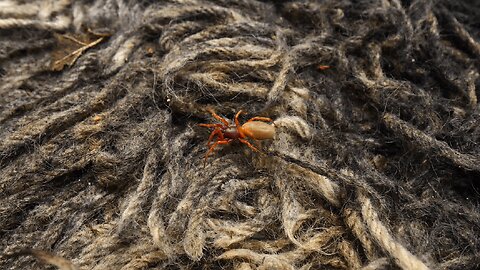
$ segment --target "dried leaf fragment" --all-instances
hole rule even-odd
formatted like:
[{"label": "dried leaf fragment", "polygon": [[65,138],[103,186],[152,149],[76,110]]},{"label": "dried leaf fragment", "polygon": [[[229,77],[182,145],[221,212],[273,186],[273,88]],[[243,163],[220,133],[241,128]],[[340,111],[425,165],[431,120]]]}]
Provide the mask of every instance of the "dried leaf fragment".
[{"label": "dried leaf fragment", "polygon": [[52,58],[51,71],[60,71],[64,69],[66,65],[71,66],[75,63],[78,58],[87,50],[95,46],[105,40],[109,35],[104,34],[100,34],[90,31],[85,34],[81,34],[72,36],[67,34],[59,35],[61,34],[54,34],[57,41],[57,45],[55,49],[52,53]]}]

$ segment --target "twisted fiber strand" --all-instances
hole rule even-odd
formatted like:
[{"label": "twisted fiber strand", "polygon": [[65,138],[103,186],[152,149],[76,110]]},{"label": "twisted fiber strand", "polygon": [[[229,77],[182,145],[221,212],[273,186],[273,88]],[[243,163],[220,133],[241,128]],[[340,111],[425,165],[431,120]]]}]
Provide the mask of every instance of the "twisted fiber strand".
[{"label": "twisted fiber strand", "polygon": [[305,120],[297,116],[285,116],[275,119],[274,124],[279,127],[283,127],[296,131],[297,134],[304,139],[309,139],[313,136],[311,129],[308,124]]},{"label": "twisted fiber strand", "polygon": [[77,106],[65,112],[59,113],[53,116],[46,121],[43,119],[38,121],[38,125],[34,129],[26,127],[18,133],[21,135],[14,134],[6,138],[0,147],[0,151],[3,157],[2,161],[12,156],[17,155],[21,152],[20,149],[25,148],[34,143],[41,141],[44,134],[53,134],[61,131],[66,126],[75,124],[76,122],[89,116],[93,113],[103,109],[112,101],[112,97],[117,96],[121,96],[122,91],[114,88],[107,88],[102,91],[100,95],[96,96],[84,105]]},{"label": "twisted fiber strand", "polygon": [[282,195],[282,221],[285,232],[288,237],[294,244],[299,246],[303,246],[303,244],[295,238],[295,233],[296,231],[306,219],[311,218],[311,213],[307,212],[300,204],[295,198],[294,194],[285,182],[280,179],[276,180],[276,185],[279,189]]},{"label": "twisted fiber strand", "polygon": [[377,253],[376,248],[372,241],[370,236],[361,218],[359,213],[355,211],[350,208],[345,207],[343,211],[345,218],[345,222],[351,230],[352,232],[359,240],[363,247],[366,255],[369,260],[374,260]]},{"label": "twisted fiber strand", "polygon": [[[146,245],[146,243],[135,243],[129,248],[122,248],[120,243],[115,246],[106,247],[104,248],[110,249],[110,252],[104,255],[99,263],[96,264],[92,269],[98,270],[103,269],[113,269],[111,268],[119,269],[129,264],[129,268],[123,268],[126,269],[137,269],[137,260],[142,258],[146,254],[152,253],[155,251],[153,246],[149,245]],[[161,256],[159,257],[151,258],[146,258],[150,259],[153,263],[165,256]]]},{"label": "twisted fiber strand", "polygon": [[205,28],[198,32],[186,37],[183,39],[181,39],[179,45],[183,45],[194,44],[200,41],[208,39],[218,39],[224,37],[240,37],[247,38],[250,36],[249,33],[256,32],[258,36],[256,36],[255,43],[263,44],[275,44],[275,40],[268,38],[277,33],[267,24],[262,22],[252,21],[234,21],[228,24],[211,26]]},{"label": "twisted fiber strand", "polygon": [[155,195],[150,212],[149,212],[147,224],[154,243],[168,256],[173,256],[178,247],[169,244],[171,240],[169,236],[167,236],[165,223],[167,213],[165,207],[170,200],[185,190],[185,185],[181,180],[184,176],[181,168],[183,164],[181,157],[183,156],[183,151],[175,151],[175,148],[182,149],[186,143],[186,139],[193,134],[186,133],[181,136],[179,136],[170,144],[166,144],[167,146],[164,157],[168,165],[165,173],[160,180],[160,183]]},{"label": "twisted fiber strand", "polygon": [[181,40],[185,37],[190,35],[193,33],[203,30],[204,26],[201,22],[187,21],[181,23],[175,24],[165,30],[159,40],[159,43],[162,48],[167,51],[173,50],[176,45],[176,41]]},{"label": "twisted fiber strand", "polygon": [[288,81],[298,65],[302,63],[301,58],[305,53],[314,50],[316,43],[322,42],[324,37],[320,35],[314,38],[308,38],[295,46],[291,48],[286,48],[285,33],[278,31],[276,35],[277,37],[278,46],[283,53],[285,54],[280,64],[281,67],[278,76],[273,85],[270,91],[267,96],[267,108],[277,102],[283,91],[284,91]]},{"label": "twisted fiber strand", "polygon": [[[196,205],[206,190],[207,181],[214,177],[200,178],[199,175],[203,172],[196,170],[194,172],[188,171],[188,175],[193,177],[190,179],[198,179],[197,181],[193,181],[187,188],[183,194],[182,198],[175,208],[174,212],[170,216],[168,223],[167,230],[167,234],[171,235],[174,238],[179,238],[185,230],[187,223],[187,219],[193,209],[197,208],[193,205]],[[218,182],[220,178],[226,177],[231,174],[239,173],[238,169],[234,167],[227,170],[228,165],[222,165],[225,167],[220,168],[220,172],[215,176],[216,178],[213,182],[214,186],[221,184]]]},{"label": "twisted fiber strand", "polygon": [[[104,223],[90,228],[85,228],[77,232],[73,239],[81,244],[82,247],[80,256],[74,260],[75,264],[80,268],[87,268],[89,265],[92,269],[95,265],[91,260],[97,260],[103,256],[105,256],[110,253],[111,253],[112,249],[111,247],[118,243],[118,238],[110,238],[109,233],[115,225],[110,223]],[[101,250],[97,250],[98,246]]]},{"label": "twisted fiber strand", "polygon": [[[260,269],[293,269],[293,262],[297,261],[301,261],[311,254],[312,250],[307,250],[301,248],[290,251],[281,253],[271,254],[261,253],[246,249],[233,249],[225,252],[216,258],[219,259],[242,258],[252,262],[258,265]],[[345,265],[343,261],[336,257],[332,257],[327,255],[326,257],[318,256],[316,259],[320,265],[330,265],[334,267],[345,268]],[[331,238],[322,237],[323,242],[311,242],[312,246],[317,246],[331,240]],[[330,236],[335,236],[335,233]]]},{"label": "twisted fiber strand", "polygon": [[[219,82],[212,78],[213,73],[207,74],[198,74],[194,73],[183,77],[194,82],[199,85],[205,87],[209,87],[218,91],[221,91],[221,95],[230,94],[236,94],[240,93],[244,94],[248,94],[253,97],[258,96],[256,97],[261,97],[265,95],[268,91],[268,89],[258,84],[252,83],[241,83],[234,85],[230,85],[223,83]],[[250,89],[246,91],[245,89]]]},{"label": "twisted fiber strand", "polygon": [[[444,85],[457,91],[466,97],[469,102],[469,104],[473,109],[476,105],[477,101],[476,93],[472,89],[472,81],[475,81],[478,76],[478,72],[474,67],[471,60],[461,56],[462,52],[457,48],[450,46],[442,46],[440,43],[440,36],[439,19],[445,19],[449,21],[453,20],[451,16],[442,12],[442,8],[439,9],[439,18],[436,17],[434,12],[430,9],[430,2],[419,3],[419,7],[424,13],[425,18],[420,17],[419,23],[421,27],[429,26],[427,29],[426,34],[430,36],[432,41],[430,45],[436,46],[438,49],[433,51],[433,55],[437,54],[444,55],[449,55],[456,61],[460,61],[469,68],[463,69],[457,69],[460,74],[456,74],[457,70],[453,69],[448,73],[444,70],[451,65],[456,63],[452,61],[448,62],[442,62],[439,58],[431,57],[437,64],[431,70],[433,75],[437,77]],[[459,39],[465,39],[465,34],[459,33],[458,27],[454,32],[453,36],[460,36]],[[468,44],[473,45],[468,42],[468,38],[466,38],[467,49],[469,48]],[[462,80],[457,80],[458,76],[462,76]]]},{"label": "twisted fiber strand", "polygon": [[448,25],[456,36],[461,39],[461,40],[464,44],[464,46],[466,46],[470,53],[474,54],[476,57],[480,56],[480,43],[477,41],[475,39],[455,17],[451,14],[444,8],[439,10],[443,18],[447,20]]},{"label": "twisted fiber strand", "polygon": [[32,3],[20,5],[17,4],[13,1],[5,1],[0,4],[0,15],[5,16],[5,15],[22,16],[31,16],[35,15],[39,12],[40,8],[40,4],[38,3]]},{"label": "twisted fiber strand", "polygon": [[242,242],[242,247],[247,249],[254,250],[258,250],[270,253],[277,253],[282,249],[290,245],[290,241],[285,238],[281,238],[283,239],[265,241],[252,239],[243,243]]},{"label": "twisted fiber strand", "polygon": [[[422,114],[419,115],[419,121],[423,121],[431,124],[431,128],[435,129],[440,126],[438,116],[435,116],[431,107],[433,103],[431,98],[422,88],[413,87],[407,82],[401,82],[386,78],[382,75],[377,75],[380,77],[374,80],[367,77],[366,73],[364,71],[358,70],[357,78],[364,84],[367,86],[368,91],[368,95],[374,102],[380,106],[383,106],[380,104],[388,104],[388,110],[394,111],[394,109],[399,108],[397,110],[405,111],[407,113],[413,109],[409,106],[416,106],[416,110],[421,111]],[[411,92],[416,92],[418,93],[414,96],[419,99],[423,99],[423,102],[416,104],[409,102]],[[397,102],[393,103],[389,101],[393,97],[395,97]]]},{"label": "twisted fiber strand", "polygon": [[[172,15],[177,14],[177,16],[185,16],[188,22],[189,16],[196,17],[200,20],[205,20],[206,22],[198,22],[205,26],[205,23],[212,20],[212,23],[219,20],[227,19],[233,19],[231,14],[228,10],[214,6],[194,5],[189,7],[179,6],[171,6],[163,7],[158,10],[154,9],[146,12],[146,17],[150,19],[146,26],[149,31],[156,32],[166,30],[162,35],[164,37],[172,37],[172,34],[179,32],[178,37],[184,36],[184,27],[191,28],[197,24],[186,24],[180,21],[172,21]],[[202,40],[210,36],[207,31],[204,35],[205,30],[198,33],[192,33],[192,36],[198,36]],[[193,37],[186,36],[184,40],[178,40],[184,42]]]},{"label": "twisted fiber strand", "polygon": [[[32,213],[33,219],[28,221],[20,227],[22,231],[26,232],[20,237],[12,236],[10,240],[12,243],[16,243],[18,247],[33,246],[33,245],[40,246],[46,244],[50,246],[62,239],[63,234],[68,235],[77,233],[77,230],[81,228],[83,223],[87,220],[91,218],[91,211],[97,206],[104,207],[103,200],[103,196],[97,194],[92,190],[85,191],[76,197],[74,193],[79,190],[73,186],[71,190],[72,194],[66,194],[68,197],[59,197],[53,206],[45,209],[40,208]],[[28,233],[32,227],[37,228],[39,222],[45,224],[45,232],[40,231],[36,234],[44,234],[46,242],[42,241],[35,241],[35,243],[28,243],[33,239],[35,239],[34,236]],[[58,210],[66,207],[68,210],[66,216],[61,216]],[[23,260],[14,260],[14,264],[20,266],[26,262]],[[82,199],[88,199],[84,201],[91,203],[90,205],[78,205],[81,204]],[[52,220],[52,216],[60,218],[59,220]],[[71,224],[76,226],[67,226],[67,224]],[[58,230],[59,226],[63,229]],[[64,218],[64,222],[60,220]],[[65,214],[65,209],[62,213]],[[60,235],[58,234],[63,231]]]},{"label": "twisted fiber strand", "polygon": [[287,269],[289,270],[294,269],[289,262],[292,258],[290,257],[296,257],[296,254],[292,253],[287,255],[277,255],[261,254],[254,252],[250,250],[242,249],[237,249],[235,250],[231,250],[224,253],[217,257],[217,259],[229,259],[233,258],[238,257],[244,258],[257,264],[260,264],[260,269]]},{"label": "twisted fiber strand", "polygon": [[292,169],[292,173],[298,174],[299,176],[303,176],[305,181],[309,187],[313,189],[320,194],[330,203],[334,206],[339,207],[340,203],[339,197],[341,197],[341,191],[338,185],[327,177],[317,174],[300,166],[296,165],[290,165]]},{"label": "twisted fiber strand", "polygon": [[[333,199],[332,202],[335,203],[340,200],[338,199],[336,200],[331,197],[330,190],[334,190],[337,185],[330,181],[335,180],[345,184],[359,187],[371,194],[377,194],[375,190],[368,185],[363,178],[357,175],[350,171],[345,170],[341,171],[336,171],[334,170],[326,164],[319,163],[315,164],[311,162],[290,156],[287,154],[276,152],[274,154],[281,158],[280,163],[283,161],[287,161],[300,167],[311,171],[320,176],[324,175],[329,178],[323,178],[326,180],[330,180],[324,182],[327,188],[321,191],[322,193],[327,192],[324,197],[327,199]],[[344,195],[339,192],[334,195],[336,197],[342,196]]]},{"label": "twisted fiber strand", "polygon": [[118,225],[118,232],[121,233],[128,225],[127,223],[131,220],[135,218],[141,211],[142,204],[144,204],[144,200],[147,198],[150,191],[155,185],[155,179],[157,164],[159,162],[158,158],[158,154],[155,150],[151,150],[147,157],[144,170],[142,179],[135,192],[132,196],[128,201],[128,204],[123,211]]},{"label": "twisted fiber strand", "polygon": [[[447,86],[460,93],[464,98],[468,100],[468,104],[471,108],[475,108],[477,104],[477,95],[475,89],[475,83],[479,75],[478,70],[471,61],[466,61],[459,56],[463,53],[453,49],[449,49],[443,48],[438,50],[442,52],[441,53],[453,55],[452,56],[455,60],[464,62],[464,66],[465,65],[470,67],[464,71],[447,73],[442,70],[447,67],[450,63],[439,63],[437,68],[432,69],[432,73],[441,81]],[[462,76],[461,80],[457,79]],[[457,60],[459,58],[462,60]]]},{"label": "twisted fiber strand", "polygon": [[[231,22],[233,24],[207,27],[183,39],[171,35],[178,35],[183,33],[177,33],[176,24],[166,30],[172,31],[163,33],[161,39],[166,38],[174,39],[175,38],[178,44],[170,50],[175,52],[182,48],[182,47],[195,45],[200,42],[204,42],[207,40],[211,40],[211,42],[219,42],[217,40],[222,40],[222,38],[227,41],[230,40],[241,39],[255,43],[273,44],[273,42],[267,37],[273,33],[267,32],[271,29],[266,28],[264,24],[257,23],[237,22]],[[259,36],[254,39],[247,34],[254,30],[255,31],[259,31]],[[258,51],[259,55],[264,54],[262,51]]]},{"label": "twisted fiber strand", "polygon": [[[226,79],[229,73],[238,72],[244,72],[252,68],[268,68],[274,66],[278,61],[279,55],[274,53],[271,57],[267,59],[253,60],[239,59],[241,60],[231,60],[204,61],[199,63],[199,65],[191,65],[191,69],[199,69],[199,71],[207,70],[214,77],[220,79]],[[250,76],[255,77],[264,81],[265,82],[273,82],[273,73],[266,71],[259,70],[257,71],[250,71]],[[257,86],[257,91],[263,89]],[[261,86],[261,83],[256,85]]]},{"label": "twisted fiber strand", "polygon": [[121,268],[119,268],[123,270],[130,269],[134,270],[135,269],[145,269],[145,268],[155,264],[162,261],[162,260],[167,258],[165,256],[162,252],[156,251],[152,251],[146,253],[135,259],[129,262]]},{"label": "twisted fiber strand", "polygon": [[367,265],[361,268],[363,270],[375,270],[388,269],[388,263],[389,265],[388,259],[384,258],[380,258],[371,262]]},{"label": "twisted fiber strand", "polygon": [[[96,177],[98,182],[106,187],[112,187],[124,185],[121,180],[124,175],[129,175],[137,163],[143,161],[145,154],[145,149],[150,149],[160,141],[164,130],[163,125],[168,118],[163,111],[153,113],[144,117],[144,121],[140,122],[133,122],[128,125],[123,121],[128,115],[134,113],[134,109],[142,109],[142,106],[145,101],[145,97],[137,92],[143,93],[143,91],[136,92],[132,91],[123,99],[119,101],[117,105],[122,107],[95,116],[101,118],[100,123],[84,128],[80,128],[77,135],[78,139],[82,139],[100,135],[103,129],[117,130],[119,135],[95,140],[95,144],[100,145],[94,150],[93,167],[96,173]],[[116,140],[114,147],[119,151],[113,151],[103,150],[100,148],[113,144],[112,140]],[[110,170],[125,162],[127,166],[123,166],[115,170],[115,174],[109,173]],[[148,93],[150,88],[138,86]],[[135,142],[126,145],[125,142]],[[136,105],[136,107],[129,107]]]},{"label": "twisted fiber strand", "polygon": [[407,140],[424,151],[431,151],[439,156],[445,158],[455,165],[468,170],[479,170],[479,159],[471,155],[461,153],[451,148],[447,143],[436,139],[415,128],[410,124],[400,119],[396,116],[392,114],[386,113],[383,118],[385,125],[389,128],[401,135]]},{"label": "twisted fiber strand", "polygon": [[358,253],[353,245],[349,242],[344,240],[339,243],[339,249],[346,261],[349,268],[354,269],[360,269],[362,264],[361,260]]},{"label": "twisted fiber strand", "polygon": [[[203,235],[202,228],[199,228],[202,218],[206,213],[208,207],[207,203],[210,201],[212,196],[221,183],[222,183],[226,177],[220,174],[213,179],[212,183],[209,183],[209,187],[204,197],[200,200],[199,208],[193,212],[186,233],[186,238],[184,242],[184,245],[187,251],[192,250],[190,246],[198,241],[189,241],[187,240],[194,240],[188,237],[192,235],[199,239],[198,236],[199,236],[201,240],[201,235]],[[258,226],[258,223],[256,226],[252,226],[252,228],[262,228],[262,226]],[[240,226],[236,225],[230,227],[240,229]],[[247,236],[253,234],[253,232],[247,234]],[[264,215],[270,211],[266,211],[268,212],[262,213]],[[218,239],[215,243],[219,244]],[[198,247],[201,249],[203,244]],[[218,180],[214,179],[217,178]],[[195,256],[194,254],[191,255]]]},{"label": "twisted fiber strand", "polygon": [[55,21],[46,21],[27,19],[12,19],[14,18],[6,19],[0,19],[0,29],[6,29],[24,27],[32,27],[41,30],[65,30],[70,25],[71,21],[69,17],[65,16],[58,16]]},{"label": "twisted fiber strand", "polygon": [[63,270],[77,270],[79,269],[68,260],[60,256],[58,256],[49,252],[42,251],[40,250],[30,249],[26,249],[15,253],[15,256],[19,256],[30,255],[34,256],[39,260],[45,264],[49,265],[53,265],[57,267],[58,269]]},{"label": "twisted fiber strand", "polygon": [[[30,212],[31,218],[18,227],[19,235],[9,237],[9,241],[19,246],[41,247],[45,245],[53,245],[64,234],[69,234],[77,229],[77,226],[87,219],[89,210],[93,210],[91,206],[98,203],[100,198],[94,196],[83,203],[78,203],[92,194],[90,190],[84,192],[80,191],[83,183],[71,185],[71,193],[60,197],[56,200],[44,200],[40,197],[34,199],[38,202],[42,202],[45,206]],[[42,231],[30,232],[30,227],[35,227],[40,221],[42,224]],[[22,207],[23,201],[13,199],[9,200],[16,203],[18,208]],[[51,222],[52,217],[64,222]],[[37,237],[43,239],[33,242],[31,239]],[[84,209],[80,211],[75,208],[83,205]],[[75,215],[75,218],[65,218],[70,215]],[[13,249],[7,248],[5,252],[11,251]],[[24,200],[29,200],[28,195]],[[68,223],[73,226],[67,226]]]},{"label": "twisted fiber strand", "polygon": [[388,230],[379,219],[377,213],[373,207],[369,198],[359,191],[358,196],[359,201],[362,205],[362,216],[367,225],[369,231],[381,247],[388,253],[395,258],[398,265],[404,269],[429,269],[424,263],[411,253],[403,246],[392,237]]},{"label": "twisted fiber strand", "polygon": [[343,259],[350,260],[346,263],[354,265],[359,262],[355,260],[359,258],[357,253],[344,244],[340,241],[336,240],[344,233],[343,229],[339,226],[332,226],[328,228],[317,232],[313,230],[309,230],[301,236],[301,237],[304,242],[300,244],[298,250],[300,250],[304,253],[310,254],[311,253],[317,253],[323,255],[327,257],[337,257],[337,259],[342,260],[342,258],[336,254],[337,250],[338,250]]},{"label": "twisted fiber strand", "polygon": [[[37,91],[40,92],[36,95],[27,97],[29,98],[21,107],[17,107],[2,111],[0,121],[2,124],[14,117],[20,117],[23,115],[27,114],[33,110],[37,109],[40,104],[45,106],[54,102],[66,95],[71,93],[76,89],[72,88],[79,82],[80,76],[84,73],[87,66],[83,65],[79,67],[75,67],[66,74],[62,78],[53,88],[45,91]],[[23,83],[23,81],[19,83]]]},{"label": "twisted fiber strand", "polygon": [[141,42],[142,41],[140,37],[134,35],[121,44],[115,51],[115,53],[112,57],[111,60],[113,63],[110,68],[110,72],[112,72],[116,71],[122,67],[128,62],[129,58]]},{"label": "twisted fiber strand", "polygon": [[469,265],[479,265],[480,263],[479,258],[477,253],[476,255],[470,256],[459,256],[453,259],[446,261],[441,264],[441,267],[445,269],[464,269],[465,267],[469,267]]},{"label": "twisted fiber strand", "polygon": [[213,219],[207,219],[206,222],[209,230],[208,235],[214,239],[213,243],[216,247],[225,248],[232,246],[237,243],[242,243],[242,241],[251,237],[257,233],[265,229],[267,222],[264,221],[266,216],[270,216],[274,213],[273,208],[270,207],[264,210],[266,211],[260,215],[256,216],[254,220],[251,220],[247,222],[232,222]]},{"label": "twisted fiber strand", "polygon": [[[106,87],[98,94],[88,99],[88,95],[86,95],[88,102],[70,108],[69,101],[72,95],[81,95],[82,93],[73,92],[73,93],[55,101],[50,98],[46,100],[46,104],[53,102],[50,106],[43,107],[36,111],[36,114],[23,117],[17,124],[20,124],[19,129],[12,133],[7,135],[1,146],[4,157],[21,154],[21,149],[29,148],[30,146],[43,141],[48,141],[48,137],[43,139],[43,134],[50,134],[58,132],[62,132],[62,128],[69,125],[73,126],[80,120],[85,119],[94,113],[108,108],[108,105],[114,104],[116,100],[124,97],[125,89],[118,89],[117,85],[124,83],[119,80]],[[48,115],[50,107],[57,106],[63,102],[66,102],[69,109],[63,112],[59,112],[55,114]],[[35,129],[26,127],[26,123],[33,123],[39,123]],[[41,116],[46,114],[50,117],[46,119]],[[67,84],[67,89],[70,89],[71,85]],[[76,74],[72,80],[75,81]]]},{"label": "twisted fiber strand", "polygon": [[190,52],[185,55],[185,52],[180,52],[183,56],[181,61],[177,61],[178,54],[176,54],[174,49],[170,54],[165,57],[165,66],[161,68],[160,76],[164,77],[177,71],[184,67],[189,62],[198,58],[206,58],[217,55],[227,58],[239,58],[243,57],[246,58],[254,56],[259,57],[263,56],[267,57],[272,54],[262,46],[258,46],[246,44],[242,51],[233,47],[238,46],[237,39],[227,38],[223,38],[221,39],[216,39],[203,42],[193,47]]},{"label": "twisted fiber strand", "polygon": [[210,218],[206,221],[211,230],[212,237],[214,240],[214,245],[222,248],[226,248],[237,243],[243,244],[242,240],[250,239],[254,234],[266,229],[269,223],[273,222],[275,216],[276,216],[279,205],[277,198],[268,194],[266,190],[259,190],[258,192],[257,207],[261,207],[262,211],[258,213],[251,219],[244,222],[233,222]]},{"label": "twisted fiber strand", "polygon": [[72,4],[70,0],[62,0],[58,1],[39,1],[39,3],[34,3],[18,4],[13,1],[3,1],[0,5],[0,15],[7,16],[23,17],[24,16],[32,16],[36,15],[41,18],[48,18],[52,13],[59,12],[65,9],[68,5]]},{"label": "twisted fiber strand", "polygon": [[181,19],[188,20],[191,18],[198,19],[194,17],[199,17],[199,19],[211,20],[211,19],[226,18],[232,17],[232,15],[236,13],[228,9],[215,5],[208,4],[206,5],[201,5],[196,1],[192,1],[191,5],[169,4],[158,9],[147,11],[149,16],[153,21],[157,21],[161,23]]},{"label": "twisted fiber strand", "polygon": [[[343,233],[343,231],[335,227],[331,227],[323,231],[317,232],[308,230],[300,235],[301,239],[295,236],[297,230],[301,227],[304,222],[314,216],[313,211],[305,211],[298,201],[295,198],[293,191],[289,188],[287,183],[281,179],[289,179],[277,171],[277,175],[276,185],[279,189],[282,195],[282,221],[285,232],[287,236],[303,253],[318,252],[321,254],[329,255],[328,251],[324,251],[321,247],[326,246],[329,241],[334,237]],[[345,241],[339,243],[338,247],[340,252],[350,266],[354,268],[359,268],[361,264],[358,254],[355,252],[350,244]],[[306,179],[313,178],[315,179],[317,175],[312,173],[307,175],[301,180],[305,181]],[[330,181],[325,181],[324,186],[329,187]],[[335,199],[330,199],[333,203],[337,203]],[[293,182],[298,183],[300,179]]]},{"label": "twisted fiber strand", "polygon": [[[243,216],[252,217],[256,214],[255,207],[249,205],[245,203],[239,201],[235,199],[237,195],[252,190],[257,190],[262,188],[266,188],[269,182],[269,179],[265,177],[260,178],[248,179],[232,179],[227,183],[222,186],[222,195],[215,198],[215,201],[211,204],[215,205],[216,209],[226,211],[231,211],[239,214]],[[232,204],[231,202],[235,202]]]},{"label": "twisted fiber strand", "polygon": [[[31,63],[33,58],[28,59],[15,57],[11,61],[6,63],[3,67],[6,71],[7,69],[6,76],[1,78],[2,80],[2,84],[0,88],[1,93],[4,103],[2,106],[5,110],[9,109],[9,105],[14,105],[11,107],[19,107],[23,102],[21,101],[30,99],[32,95],[25,91],[31,88],[31,79],[37,76],[45,70],[45,61],[48,61],[49,56],[41,55],[38,62]],[[24,69],[25,71],[20,74],[19,71]]]},{"label": "twisted fiber strand", "polygon": [[278,101],[278,99],[284,90],[295,65],[294,62],[294,52],[287,52],[286,43],[284,35],[281,31],[277,31],[277,40],[278,46],[285,55],[282,58],[281,64],[281,68],[278,74],[278,76],[273,85],[267,97],[267,107],[274,103]]},{"label": "twisted fiber strand", "polygon": [[[12,43],[8,42],[2,42],[2,50],[0,50],[0,61],[3,61],[18,58],[22,56],[23,52],[27,51],[33,54],[37,53],[41,51],[54,45],[54,41],[50,39],[43,39],[40,37],[36,37],[32,38],[28,38],[25,40],[23,39],[20,41]],[[4,85],[2,88],[5,89]]]},{"label": "twisted fiber strand", "polygon": [[[207,189],[198,203],[198,205],[192,213],[190,218],[188,222],[187,228],[185,232],[185,236],[183,245],[186,252],[189,256],[195,260],[199,260],[203,255],[203,251],[205,243],[205,235],[203,226],[204,218],[208,213],[209,207],[210,209],[210,204],[213,199],[213,197],[217,190],[224,181],[229,178],[228,175],[217,174],[208,185]],[[236,172],[234,169],[232,173]]]},{"label": "twisted fiber strand", "polygon": [[[32,163],[30,169],[18,175],[18,168],[22,168],[25,163],[21,162],[20,165],[12,166],[10,173],[16,177],[10,177],[5,179],[18,181],[19,185],[12,185],[7,181],[2,181],[2,192],[5,196],[2,200],[2,206],[0,213],[3,217],[4,223],[2,223],[2,228],[7,228],[16,222],[14,216],[6,214],[10,212],[22,216],[30,204],[34,205],[43,201],[47,198],[45,191],[32,192],[34,187],[38,187],[54,185],[56,181],[66,178],[68,181],[71,173],[82,169],[86,167],[88,159],[79,156],[77,151],[82,151],[82,149],[68,149],[71,151],[67,155],[57,156],[61,160],[67,157],[71,154],[76,154],[76,159],[73,159],[71,163],[64,166],[60,166],[50,171],[48,176],[40,176],[34,173],[38,168],[44,165],[43,154],[49,153],[45,151],[35,159],[31,159]],[[85,186],[86,182],[81,182],[71,186],[71,192],[75,193]],[[9,173],[5,172],[1,174],[7,178]],[[59,160],[52,160],[53,164]],[[29,179],[28,183],[25,179]],[[49,145],[50,149],[53,146]],[[28,186],[33,187],[28,189]],[[74,194],[69,193],[70,196]]]},{"label": "twisted fiber strand", "polygon": [[[81,192],[78,196],[73,195],[69,198],[64,199],[66,203],[58,203],[45,211],[39,211],[35,214],[37,222],[48,219],[54,217],[58,222],[46,222],[48,223],[41,235],[42,240],[33,244],[35,246],[40,248],[46,246],[61,246],[63,249],[69,245],[58,244],[64,235],[74,235],[91,216],[89,212],[95,209],[95,205],[104,205],[102,196],[97,195],[91,190],[86,190],[86,192]],[[17,244],[21,245],[30,245],[29,243],[24,242]],[[86,203],[79,203],[83,200]],[[83,210],[78,210],[79,207]]]}]

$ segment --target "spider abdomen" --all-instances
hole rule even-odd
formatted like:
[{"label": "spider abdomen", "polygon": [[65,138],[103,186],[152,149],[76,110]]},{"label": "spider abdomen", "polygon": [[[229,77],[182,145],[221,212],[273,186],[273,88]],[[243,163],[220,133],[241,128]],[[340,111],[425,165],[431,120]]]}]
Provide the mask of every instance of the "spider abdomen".
[{"label": "spider abdomen", "polygon": [[253,139],[260,140],[269,139],[273,139],[275,135],[275,128],[274,126],[264,122],[258,121],[251,121],[242,125],[242,130],[244,134]]}]

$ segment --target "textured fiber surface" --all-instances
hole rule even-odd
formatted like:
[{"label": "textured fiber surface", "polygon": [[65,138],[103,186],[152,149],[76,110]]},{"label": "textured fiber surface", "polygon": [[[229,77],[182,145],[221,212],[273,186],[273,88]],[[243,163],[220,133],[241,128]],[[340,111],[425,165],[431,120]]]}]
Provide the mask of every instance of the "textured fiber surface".
[{"label": "textured fiber surface", "polygon": [[[478,269],[480,265],[480,110],[478,105],[480,56],[480,6],[478,1],[418,0],[231,1],[221,0],[134,1],[110,0],[74,1],[24,1],[0,0],[0,269],[69,269]],[[250,112],[246,117],[261,116],[273,118],[277,132],[276,139],[261,143],[264,154],[254,153],[242,143],[220,147],[203,167],[208,131],[196,124],[214,122],[205,109],[210,108],[229,119],[240,109]],[[55,55],[69,49],[59,37],[92,45],[79,50],[76,61],[52,71]],[[79,38],[88,34],[108,32],[93,44]]]}]

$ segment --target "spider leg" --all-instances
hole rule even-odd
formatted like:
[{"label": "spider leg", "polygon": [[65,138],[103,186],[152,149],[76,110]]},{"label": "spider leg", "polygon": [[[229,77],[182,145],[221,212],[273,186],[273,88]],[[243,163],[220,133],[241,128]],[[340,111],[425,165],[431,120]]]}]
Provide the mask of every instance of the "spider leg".
[{"label": "spider leg", "polygon": [[[261,148],[261,141],[259,140],[253,139],[253,143],[256,147],[257,149]],[[259,152],[262,152],[260,149]]]},{"label": "spider leg", "polygon": [[238,130],[241,126],[238,119],[239,115],[244,113],[241,109],[240,112],[239,110],[235,116],[234,121],[237,128]]},{"label": "spider leg", "polygon": [[209,137],[207,144],[208,147],[210,147],[210,144],[213,139],[214,139],[215,135],[218,135],[219,139],[219,141],[223,141],[224,139],[223,133],[221,129],[217,127],[214,131],[212,131]]},{"label": "spider leg", "polygon": [[261,151],[259,150],[252,145],[248,140],[243,139],[239,139],[239,141],[245,144],[254,151],[259,152]]},{"label": "spider leg", "polygon": [[205,156],[204,165],[206,162],[208,157],[214,150],[217,145],[222,144],[228,144],[233,140],[219,140],[215,142],[210,148],[207,152]]},{"label": "spider leg", "polygon": [[250,119],[246,122],[257,121],[262,121],[269,122],[273,122],[273,120],[269,118],[265,117],[254,117]]},{"label": "spider leg", "polygon": [[214,118],[215,118],[220,121],[224,124],[224,126],[228,127],[229,125],[228,121],[215,113],[213,110],[214,109],[208,109],[208,112],[210,112]]},{"label": "spider leg", "polygon": [[199,124],[197,125],[203,127],[212,128],[223,127],[223,125],[221,124]]}]

